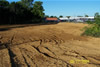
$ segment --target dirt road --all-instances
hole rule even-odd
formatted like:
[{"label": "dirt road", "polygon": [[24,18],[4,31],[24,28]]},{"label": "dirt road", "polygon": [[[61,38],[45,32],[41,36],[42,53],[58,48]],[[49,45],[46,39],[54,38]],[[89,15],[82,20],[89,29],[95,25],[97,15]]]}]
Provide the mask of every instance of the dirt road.
[{"label": "dirt road", "polygon": [[[5,26],[1,26],[0,28],[2,28],[0,31],[0,67],[100,67],[100,38],[97,38],[85,36],[81,36],[81,34],[83,31],[81,29],[86,26],[88,26],[87,24],[77,23],[58,23],[60,24],[50,25],[43,25],[35,26],[29,25],[17,27],[12,26],[10,27],[8,26],[7,29],[2,27],[6,27]],[[8,28],[9,27],[9,30]]]}]

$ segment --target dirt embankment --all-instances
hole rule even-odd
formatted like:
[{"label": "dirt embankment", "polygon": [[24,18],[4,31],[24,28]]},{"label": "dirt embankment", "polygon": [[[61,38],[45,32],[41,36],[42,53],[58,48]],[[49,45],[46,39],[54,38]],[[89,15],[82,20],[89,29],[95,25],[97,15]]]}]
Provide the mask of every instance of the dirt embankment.
[{"label": "dirt embankment", "polygon": [[[19,28],[14,27],[7,30],[4,30],[0,31],[0,67],[100,67],[100,38],[96,38],[83,36],[79,35],[83,32],[79,29],[81,29],[85,26],[87,26],[87,24],[83,24],[79,23],[80,24],[68,23],[60,23],[55,25],[50,25],[32,26],[33,25],[26,27],[28,26],[24,27],[23,26]],[[88,63],[84,63],[87,61],[83,61],[86,60],[90,62]],[[72,61],[70,60],[75,61],[74,63],[69,62]],[[81,61],[80,62],[76,62],[77,61]]]}]

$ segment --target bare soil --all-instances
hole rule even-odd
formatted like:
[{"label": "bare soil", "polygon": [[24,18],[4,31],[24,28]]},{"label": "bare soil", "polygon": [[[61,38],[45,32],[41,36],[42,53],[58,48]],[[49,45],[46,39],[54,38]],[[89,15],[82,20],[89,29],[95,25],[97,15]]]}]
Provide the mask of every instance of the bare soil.
[{"label": "bare soil", "polygon": [[[58,23],[60,24],[48,25],[12,25],[0,26],[0,67],[100,67],[100,38],[96,38],[87,36],[81,36],[82,32],[83,34],[82,28],[89,25],[81,23]],[[71,62],[72,61],[74,62]]]}]

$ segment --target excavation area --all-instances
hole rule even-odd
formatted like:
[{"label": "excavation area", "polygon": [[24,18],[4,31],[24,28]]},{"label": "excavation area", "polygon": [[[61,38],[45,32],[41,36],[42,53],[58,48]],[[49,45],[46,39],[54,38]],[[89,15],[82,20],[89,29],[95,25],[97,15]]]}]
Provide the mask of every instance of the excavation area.
[{"label": "excavation area", "polygon": [[84,32],[83,31],[82,29],[86,26],[88,26],[88,24],[78,23],[58,23],[60,24],[42,25],[36,25],[36,26],[31,24],[29,25],[1,25],[0,28],[0,67],[100,67],[100,38],[91,37],[87,36],[82,36],[80,35]]}]

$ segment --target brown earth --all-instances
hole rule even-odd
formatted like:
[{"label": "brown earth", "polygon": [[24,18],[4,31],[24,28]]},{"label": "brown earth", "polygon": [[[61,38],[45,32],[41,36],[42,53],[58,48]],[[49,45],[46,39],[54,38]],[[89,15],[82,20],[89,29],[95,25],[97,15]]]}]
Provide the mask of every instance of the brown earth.
[{"label": "brown earth", "polygon": [[[50,25],[41,25],[37,26],[31,25],[15,25],[9,26],[11,25],[4,26],[0,26],[0,67],[100,67],[100,38],[96,38],[87,36],[81,36],[81,34],[83,31],[81,29],[86,26],[88,26],[87,24],[77,23],[58,23],[60,24]],[[74,62],[71,62],[72,61]]]}]

